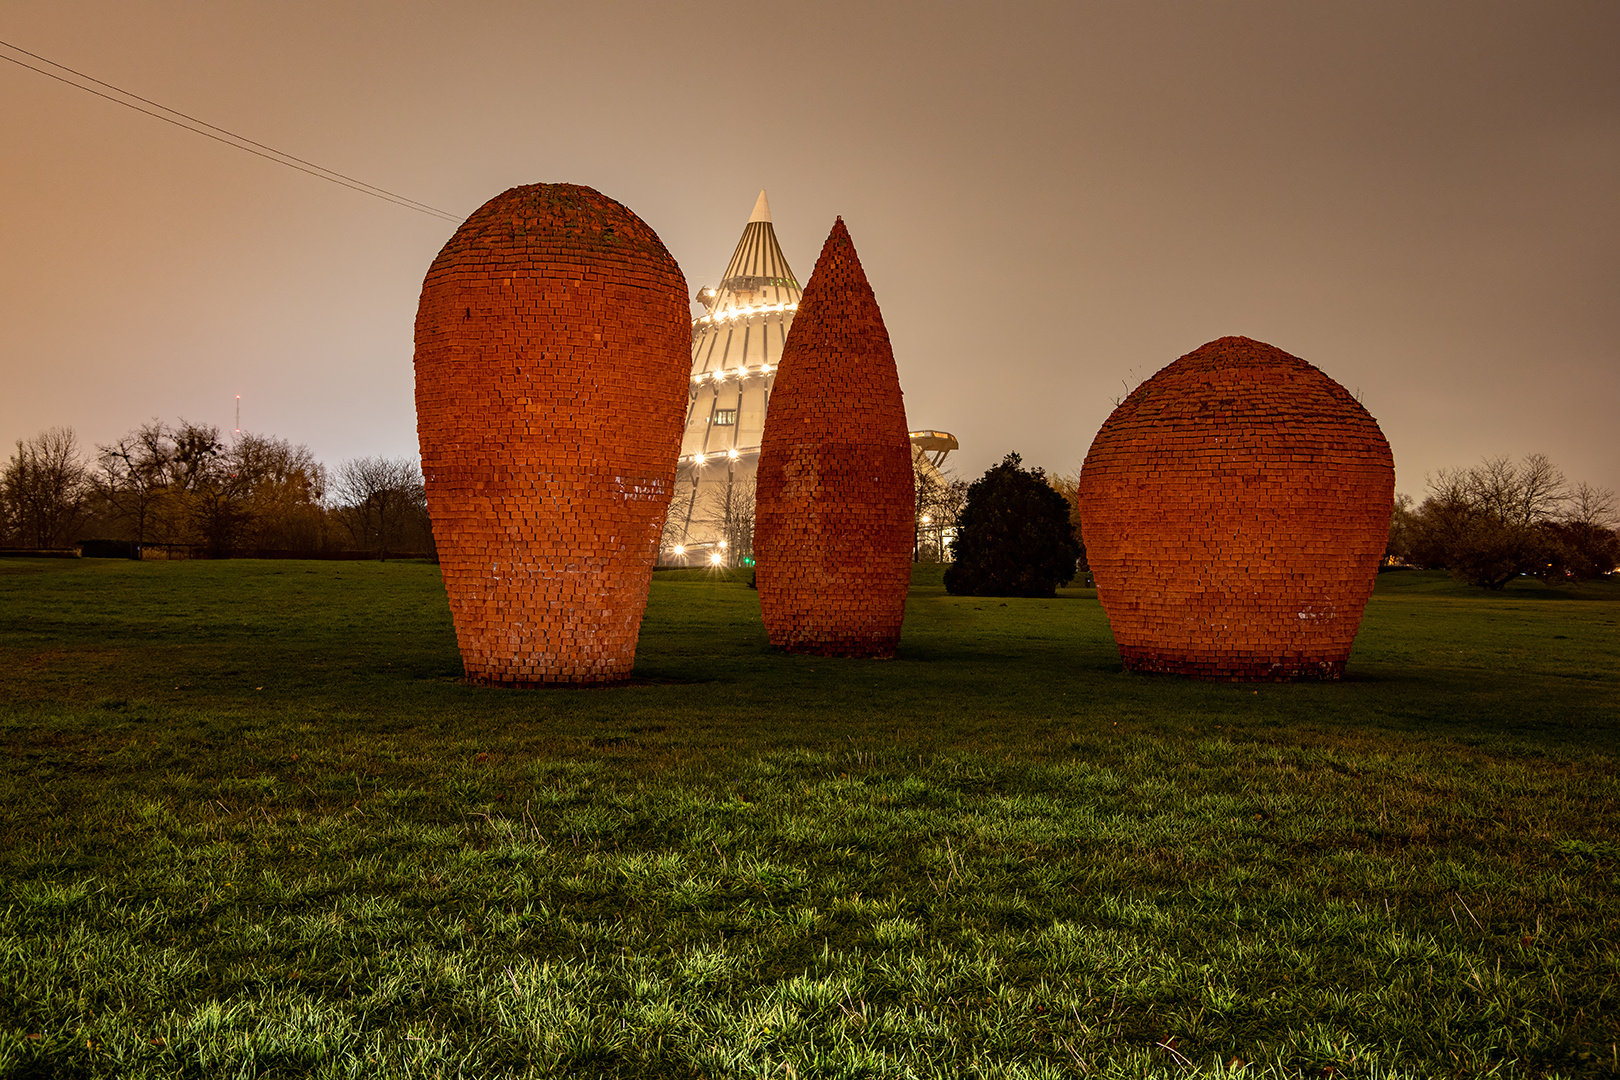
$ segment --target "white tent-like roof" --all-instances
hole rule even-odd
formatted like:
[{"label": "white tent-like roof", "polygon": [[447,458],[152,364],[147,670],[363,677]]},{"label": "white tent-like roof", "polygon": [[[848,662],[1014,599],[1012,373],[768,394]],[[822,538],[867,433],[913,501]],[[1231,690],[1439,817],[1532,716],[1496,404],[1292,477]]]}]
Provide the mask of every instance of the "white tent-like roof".
[{"label": "white tent-like roof", "polygon": [[726,549],[740,532],[751,533],[754,478],[770,390],[802,289],[783,256],[774,231],[766,194],[763,189],[718,287],[700,289],[697,298],[707,311],[694,320],[689,405],[674,495],[665,532],[665,555],[675,554],[675,561],[705,561]]}]

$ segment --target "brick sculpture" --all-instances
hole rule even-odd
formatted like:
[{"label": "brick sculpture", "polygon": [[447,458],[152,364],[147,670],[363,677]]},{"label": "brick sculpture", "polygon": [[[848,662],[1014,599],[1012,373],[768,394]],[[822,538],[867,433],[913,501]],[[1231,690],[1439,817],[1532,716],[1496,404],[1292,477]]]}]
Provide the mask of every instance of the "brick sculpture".
[{"label": "brick sculpture", "polygon": [[882,316],[841,217],[824,244],[785,344],[768,409],[758,466],[754,547],[762,617],[772,645],[791,652],[830,656],[887,657],[895,653],[903,619],[915,530],[912,454],[896,365]]},{"label": "brick sculpture", "polygon": [[689,315],[684,276],[653,230],[627,208],[586,186],[540,184],[512,188],[486,203],[461,226],[434,260],[423,285],[414,335],[418,429],[429,510],[465,671],[469,681],[510,686],[618,681],[630,673],[675,470],[687,394]]},{"label": "brick sculpture", "polygon": [[1395,481],[1391,449],[1374,419],[1345,389],[1308,362],[1259,341],[1226,336],[1176,360],[1130,394],[1099,430],[1084,462],[1078,495],[1088,558],[1124,664],[1128,669],[1224,680],[1335,679],[1341,677],[1386,544]]}]

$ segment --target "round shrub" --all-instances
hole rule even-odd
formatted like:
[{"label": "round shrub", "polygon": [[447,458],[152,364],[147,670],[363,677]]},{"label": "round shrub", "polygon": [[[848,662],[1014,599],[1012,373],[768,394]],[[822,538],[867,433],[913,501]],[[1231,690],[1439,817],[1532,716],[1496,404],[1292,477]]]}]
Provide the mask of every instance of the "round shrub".
[{"label": "round shrub", "polygon": [[1074,576],[1081,549],[1075,537],[1067,500],[1045,480],[1044,471],[1023,469],[1018,453],[1011,453],[969,487],[951,547],[953,562],[943,577],[947,592],[958,595],[1052,597],[1058,585],[1068,583]]}]

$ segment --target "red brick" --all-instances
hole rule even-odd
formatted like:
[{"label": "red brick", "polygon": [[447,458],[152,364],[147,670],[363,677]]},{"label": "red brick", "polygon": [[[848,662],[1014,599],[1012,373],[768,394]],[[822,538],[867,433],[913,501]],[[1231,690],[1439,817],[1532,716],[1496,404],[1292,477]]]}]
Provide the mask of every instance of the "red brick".
[{"label": "red brick", "polygon": [[444,246],[425,277],[416,324],[416,396],[419,438],[428,503],[464,668],[469,680],[509,686],[617,681],[629,675],[674,475],[687,394],[689,322],[685,279],[655,233],[626,207],[585,186],[540,184],[509,189],[477,210]]},{"label": "red brick", "polygon": [[1342,674],[1386,544],[1395,481],[1391,450],[1375,420],[1345,389],[1308,362],[1254,339],[1226,336],[1182,357],[1136,389],[1110,416],[1093,441],[1082,470],[1079,493],[1086,552],[1123,661],[1132,670],[1231,680],[1337,679]]},{"label": "red brick", "polygon": [[892,657],[898,644],[909,582],[915,523],[911,449],[894,354],[876,300],[841,217],[832,228],[804,292],[784,349],[768,408],[757,473],[755,534],[756,576],[763,619],[772,645],[790,652],[855,657]]}]

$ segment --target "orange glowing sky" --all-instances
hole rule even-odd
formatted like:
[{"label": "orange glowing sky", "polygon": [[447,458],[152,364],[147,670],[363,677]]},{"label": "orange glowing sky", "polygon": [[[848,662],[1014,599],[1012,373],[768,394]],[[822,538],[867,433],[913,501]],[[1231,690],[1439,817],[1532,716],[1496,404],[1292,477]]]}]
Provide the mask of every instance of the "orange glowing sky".
[{"label": "orange glowing sky", "polygon": [[[716,282],[763,186],[787,257],[804,279],[836,214],[849,224],[893,338],[911,426],[952,430],[963,445],[951,462],[969,480],[1011,449],[1049,470],[1072,473],[1125,386],[1222,334],[1248,334],[1308,359],[1363,398],[1395,448],[1399,490],[1421,497],[1425,474],[1493,454],[1547,453],[1573,479],[1620,487],[1620,5],[1608,3],[1098,3],[733,5],[649,3],[0,2],[0,39],[298,156],[463,215],[510,185],[543,181],[583,182],[625,203],[657,230],[695,288]],[[358,454],[415,454],[411,329],[423,273],[453,227],[227,148],[7,63],[0,63],[0,442],[71,424],[85,444],[108,441],[151,416],[231,424],[240,392],[244,427],[305,443],[329,465]]]}]

